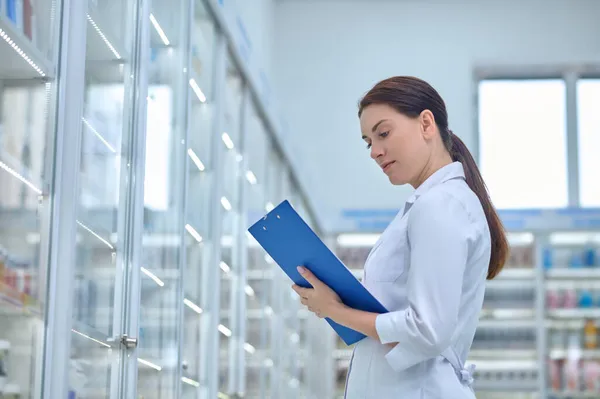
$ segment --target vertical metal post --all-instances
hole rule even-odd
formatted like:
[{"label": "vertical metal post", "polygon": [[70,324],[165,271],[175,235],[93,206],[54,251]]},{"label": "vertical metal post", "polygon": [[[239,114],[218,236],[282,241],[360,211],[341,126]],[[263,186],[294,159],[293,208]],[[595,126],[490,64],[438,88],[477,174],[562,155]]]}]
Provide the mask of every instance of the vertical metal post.
[{"label": "vertical metal post", "polygon": [[[85,63],[81,56],[86,53],[86,23],[87,2],[71,0],[62,0],[62,19],[60,41],[60,53],[57,86],[56,132],[53,158],[55,163],[53,173],[52,194],[49,200],[50,217],[46,218],[50,241],[47,246],[49,267],[46,315],[46,333],[44,345],[44,357],[42,398],[46,399],[65,398],[68,393],[73,297],[74,267],[76,256],[74,245],[77,227],[73,210],[78,208],[79,190],[79,169],[72,166],[80,164],[81,148],[81,121],[83,113]],[[45,195],[50,194],[45,187]]]},{"label": "vertical metal post", "polygon": [[219,264],[221,257],[222,208],[220,200],[223,182],[223,144],[220,139],[224,120],[224,90],[226,67],[226,55],[227,45],[225,36],[220,31],[216,37],[216,41],[214,69],[213,107],[214,117],[212,129],[211,151],[213,155],[212,163],[213,173],[211,184],[209,243],[210,251],[208,262],[203,266],[202,280],[205,285],[202,294],[203,309],[205,309],[201,323],[202,327],[201,346],[202,351],[200,372],[202,389],[200,394],[203,399],[212,399],[218,396],[219,370],[219,333],[218,329],[220,312],[220,273]]},{"label": "vertical metal post", "polygon": [[181,27],[180,37],[181,41],[180,55],[184,71],[177,70],[179,77],[176,82],[178,88],[181,112],[179,120],[182,124],[182,139],[180,144],[174,139],[175,153],[182,157],[181,163],[183,180],[181,195],[181,221],[178,227],[179,231],[181,250],[179,258],[179,278],[177,290],[178,303],[177,304],[178,345],[177,367],[175,379],[176,389],[175,398],[182,397],[183,355],[185,348],[185,307],[184,303],[185,293],[185,272],[187,264],[186,231],[184,227],[187,215],[189,170],[190,161],[187,155],[187,149],[189,141],[191,120],[191,93],[188,83],[190,78],[191,62],[191,44],[192,26],[194,19],[194,0],[182,0]]},{"label": "vertical metal post", "polygon": [[545,316],[546,312],[546,298],[545,273],[543,263],[543,254],[544,250],[547,246],[548,240],[545,236],[537,235],[535,242],[535,254],[536,276],[536,281],[535,285],[536,289],[535,307],[537,356],[538,362],[538,391],[541,398],[547,398],[547,340]]},{"label": "vertical metal post", "polygon": [[570,207],[578,207],[580,202],[579,162],[578,125],[577,102],[577,82],[579,77],[577,73],[573,71],[569,71],[564,76],[566,87],[566,111],[567,129],[566,133],[567,147],[567,167],[568,189],[568,203]]},{"label": "vertical metal post", "polygon": [[[148,63],[150,47],[150,0],[138,0],[137,6],[133,12],[135,24],[132,47],[131,75],[125,78],[131,80],[128,84],[132,91],[132,113],[128,119],[129,125],[126,133],[130,138],[129,157],[130,167],[128,171],[129,189],[126,195],[128,208],[126,214],[126,251],[123,255],[125,268],[123,312],[123,335],[138,340],[141,287],[141,266],[142,238],[144,230],[144,194],[148,84]],[[137,397],[137,377],[138,373],[137,352],[137,345],[133,348],[123,347],[122,359],[123,383],[120,390],[120,398],[125,399]]]}]

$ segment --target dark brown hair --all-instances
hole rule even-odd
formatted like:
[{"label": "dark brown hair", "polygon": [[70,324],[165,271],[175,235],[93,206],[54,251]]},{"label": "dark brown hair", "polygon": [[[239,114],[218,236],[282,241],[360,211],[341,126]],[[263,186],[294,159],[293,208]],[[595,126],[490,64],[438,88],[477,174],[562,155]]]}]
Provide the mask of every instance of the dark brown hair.
[{"label": "dark brown hair", "polygon": [[462,140],[452,133],[448,125],[448,117],[445,103],[437,91],[425,81],[414,77],[401,76],[389,78],[378,83],[363,97],[359,104],[359,118],[366,106],[374,104],[385,104],[391,106],[400,113],[409,117],[418,117],[425,109],[432,112],[441,135],[442,140],[453,161],[458,161],[463,164],[467,184],[477,196],[482,204],[491,233],[491,257],[488,270],[487,279],[491,280],[499,274],[503,267],[508,256],[509,248],[503,225],[492,203],[484,181],[476,163],[467,147]]}]

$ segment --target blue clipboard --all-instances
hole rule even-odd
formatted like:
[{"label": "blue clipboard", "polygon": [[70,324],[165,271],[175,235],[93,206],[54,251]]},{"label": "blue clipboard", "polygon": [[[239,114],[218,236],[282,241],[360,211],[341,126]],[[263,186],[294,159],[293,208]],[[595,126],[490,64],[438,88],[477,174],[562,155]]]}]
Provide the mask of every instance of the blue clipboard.
[{"label": "blue clipboard", "polygon": [[[321,240],[286,200],[280,204],[249,228],[249,232],[289,277],[296,284],[303,287],[311,287],[309,283],[297,272],[297,266],[306,266],[313,274],[336,292],[344,304],[355,309],[376,313],[387,313],[385,307],[355,278],[351,272]],[[327,318],[326,320],[345,343],[351,345],[363,339],[366,335],[341,325]]]}]

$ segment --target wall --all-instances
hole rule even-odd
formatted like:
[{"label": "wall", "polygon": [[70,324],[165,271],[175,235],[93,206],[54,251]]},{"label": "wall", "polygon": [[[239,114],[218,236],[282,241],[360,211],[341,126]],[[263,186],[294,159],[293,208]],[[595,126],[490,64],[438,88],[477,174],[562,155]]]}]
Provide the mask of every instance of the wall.
[{"label": "wall", "polygon": [[275,5],[274,0],[228,0],[231,1],[242,21],[246,32],[250,41],[251,51],[254,58],[264,71],[266,76],[272,76],[272,51],[274,47],[274,37],[273,33],[274,25],[274,17]]},{"label": "wall", "polygon": [[292,156],[324,227],[336,231],[353,229],[356,225],[341,217],[341,209],[399,208],[412,190],[406,187],[393,188],[370,158],[361,139],[356,111],[359,98],[378,80],[394,75],[415,75],[430,81],[447,101],[451,128],[472,148],[476,142],[473,67],[477,65],[525,65],[600,62],[600,0],[456,0],[411,0],[395,1],[373,0],[285,0],[277,3],[275,9],[274,80],[278,96],[284,107],[287,126],[285,139],[294,150]]}]

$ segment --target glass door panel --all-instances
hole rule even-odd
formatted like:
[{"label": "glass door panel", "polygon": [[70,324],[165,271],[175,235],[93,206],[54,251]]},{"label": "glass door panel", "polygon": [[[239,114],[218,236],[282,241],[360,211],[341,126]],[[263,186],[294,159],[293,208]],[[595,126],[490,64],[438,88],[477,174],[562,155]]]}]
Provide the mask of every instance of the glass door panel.
[{"label": "glass door panel", "polygon": [[[40,397],[46,296],[47,268],[46,247],[49,240],[46,229],[42,227],[48,217],[49,207],[48,199],[53,196],[52,175],[54,131],[54,109],[56,105],[55,84],[57,61],[54,56],[59,39],[60,15],[55,11],[61,8],[60,1],[42,0],[37,1],[26,0],[19,2],[1,1],[0,12],[0,396]],[[3,362],[5,355],[10,361]]]},{"label": "glass door panel", "polygon": [[236,363],[235,358],[235,340],[239,335],[238,315],[242,310],[238,307],[239,282],[241,258],[237,242],[239,234],[241,207],[241,179],[242,156],[239,151],[241,147],[241,121],[243,89],[243,82],[239,70],[233,62],[230,54],[228,54],[226,66],[224,119],[224,131],[221,138],[223,142],[222,153],[224,170],[221,203],[224,209],[222,221],[221,254],[221,286],[220,309],[220,361],[219,392],[233,394],[229,391],[234,389],[233,372]]},{"label": "glass door panel", "polygon": [[[250,398],[273,397],[272,387],[274,368],[274,355],[272,348],[274,325],[274,296],[272,280],[274,269],[273,261],[250,235],[247,235],[247,277],[248,293],[246,318],[246,392]],[[268,188],[267,170],[268,166],[268,138],[265,126],[257,111],[255,104],[251,103],[248,111],[246,156],[248,169],[245,173],[247,198],[247,225],[253,224],[266,213],[266,204],[272,200]]]},{"label": "glass door panel", "polygon": [[146,159],[144,191],[144,233],[142,239],[141,283],[138,358],[138,396],[145,398],[167,399],[175,395],[180,384],[177,378],[179,372],[180,310],[184,307],[181,283],[181,254],[184,229],[183,216],[183,192],[185,157],[186,117],[185,97],[187,85],[185,72],[187,50],[183,28],[188,18],[186,2],[174,3],[166,0],[153,0],[151,10],[150,52],[151,57],[148,69],[148,87],[146,133]]},{"label": "glass door panel", "polygon": [[128,241],[126,234],[127,213],[132,135],[130,124],[132,115],[132,89],[129,76],[133,74],[131,65],[133,43],[131,39],[135,26],[134,11],[138,3],[134,0],[109,0],[100,2],[88,0],[85,66],[84,109],[81,124],[81,158],[79,168],[80,189],[79,206],[74,210],[77,221],[75,280],[70,386],[77,396],[89,398],[108,398],[116,384],[117,367],[113,366],[119,353],[117,343],[121,328],[122,271],[124,267]]},{"label": "glass door panel", "polygon": [[201,339],[201,319],[203,310],[199,305],[202,299],[202,268],[206,266],[209,258],[208,242],[210,199],[211,186],[214,175],[213,158],[210,152],[213,138],[211,136],[214,114],[212,84],[216,31],[215,24],[203,0],[194,0],[194,12],[192,24],[190,75],[189,83],[190,97],[190,110],[187,147],[187,203],[185,219],[185,241],[186,261],[184,273],[184,316],[182,358],[182,398],[197,398],[200,385]]}]

